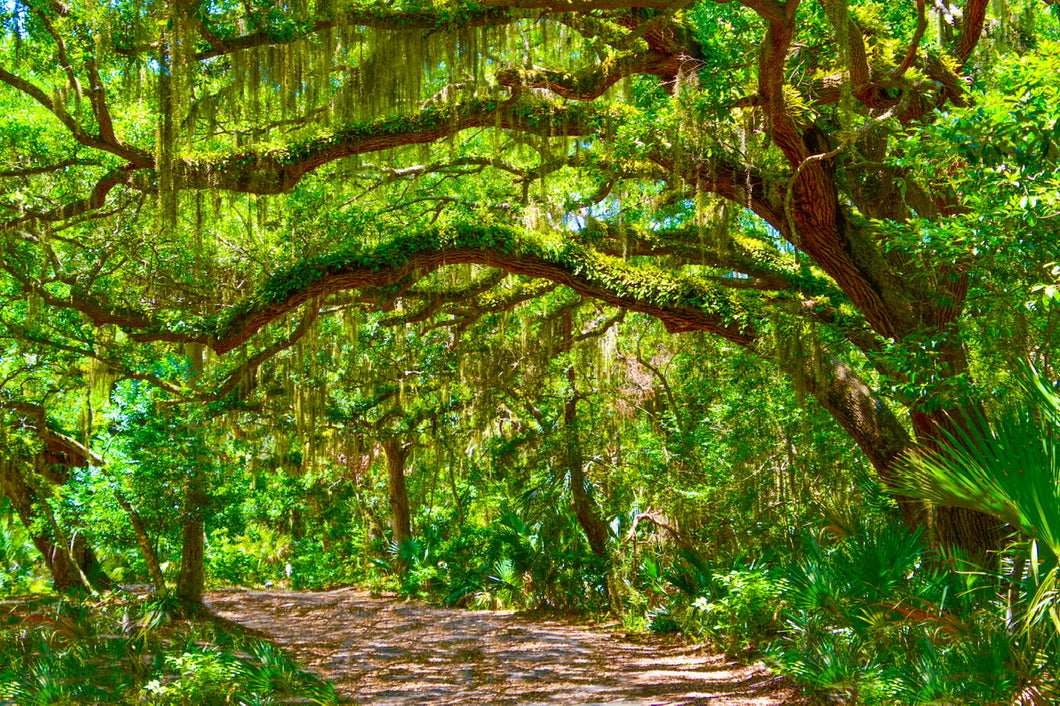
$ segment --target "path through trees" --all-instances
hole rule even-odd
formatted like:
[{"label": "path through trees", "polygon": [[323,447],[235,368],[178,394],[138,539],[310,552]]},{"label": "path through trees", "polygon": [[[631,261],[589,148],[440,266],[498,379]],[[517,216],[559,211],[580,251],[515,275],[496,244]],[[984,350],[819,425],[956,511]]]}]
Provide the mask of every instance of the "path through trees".
[{"label": "path through trees", "polygon": [[293,653],[299,661],[332,681],[341,697],[359,703],[388,704],[450,703],[569,703],[682,704],[708,700],[713,704],[771,705],[800,703],[789,684],[760,667],[747,667],[729,661],[701,646],[674,645],[655,638],[621,639],[602,627],[592,627],[550,616],[542,617],[499,612],[446,609],[390,597],[371,597],[363,591],[344,589],[319,593],[233,589],[208,593],[207,604],[223,617],[262,632]]}]

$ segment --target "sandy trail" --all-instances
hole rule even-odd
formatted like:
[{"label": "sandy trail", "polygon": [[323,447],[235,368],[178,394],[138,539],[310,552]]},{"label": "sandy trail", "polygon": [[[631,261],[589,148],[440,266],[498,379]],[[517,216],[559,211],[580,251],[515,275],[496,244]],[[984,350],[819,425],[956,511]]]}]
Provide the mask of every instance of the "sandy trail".
[{"label": "sandy trail", "polygon": [[763,668],[736,664],[699,646],[677,645],[652,637],[630,638],[612,635],[606,628],[584,625],[548,616],[438,608],[393,597],[375,597],[354,588],[318,593],[230,589],[208,593],[206,605],[223,617],[263,633],[294,654],[304,664],[333,682],[340,697],[353,703],[392,704],[515,704],[686,704],[693,703],[774,705],[803,703],[789,685]]}]

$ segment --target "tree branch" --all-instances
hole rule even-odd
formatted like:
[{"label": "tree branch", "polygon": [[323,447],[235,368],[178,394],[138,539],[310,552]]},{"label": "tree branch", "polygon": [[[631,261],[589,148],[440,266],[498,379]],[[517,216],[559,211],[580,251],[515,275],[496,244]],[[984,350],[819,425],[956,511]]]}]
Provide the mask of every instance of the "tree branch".
[{"label": "tree branch", "polygon": [[989,0],[968,0],[965,5],[959,35],[956,42],[955,51],[958,61],[958,68],[963,68],[968,62],[982,35]]},{"label": "tree branch", "polygon": [[750,345],[756,335],[749,323],[743,322],[740,307],[723,291],[707,289],[686,278],[640,268],[568,241],[559,247],[538,242],[534,238],[510,229],[465,227],[452,232],[436,229],[417,232],[397,239],[373,251],[361,253],[340,253],[301,264],[272,278],[253,298],[231,312],[210,344],[220,354],[241,345],[265,325],[311,299],[342,290],[392,284],[415,272],[427,272],[448,264],[471,263],[493,266],[509,272],[547,279],[568,287],[581,294],[630,310],[643,312],[660,319],[670,331],[708,330],[740,345]]},{"label": "tree branch", "polygon": [[[636,74],[660,75],[666,78],[672,77],[680,67],[675,67],[673,58],[647,53],[635,53],[609,57],[591,67],[573,73],[544,69],[531,69],[509,68],[498,72],[496,79],[500,85],[517,90],[532,88],[544,88],[568,100],[589,101],[596,99],[621,79]],[[691,57],[685,57],[685,63],[691,62]]]},{"label": "tree branch", "polygon": [[355,123],[326,137],[277,149],[241,153],[211,161],[183,161],[174,166],[176,182],[184,189],[219,189],[243,193],[266,194],[284,193],[294,187],[305,175],[326,164],[350,156],[386,150],[405,145],[430,143],[471,128],[492,127],[546,136],[580,136],[597,133],[602,127],[605,111],[594,106],[546,104],[514,100],[505,101],[478,100],[446,107],[428,107],[417,113],[370,123]]},{"label": "tree branch", "polygon": [[679,9],[691,5],[694,0],[483,0],[482,5],[494,7],[515,8],[523,10],[549,10],[559,12],[581,12],[631,9],[638,8],[664,10]]},{"label": "tree branch", "polygon": [[305,40],[308,36],[332,29],[347,27],[360,27],[399,31],[418,30],[437,31],[448,26],[470,27],[491,26],[510,24],[519,16],[499,7],[474,8],[468,5],[453,11],[437,10],[423,10],[410,12],[382,9],[345,11],[331,18],[319,20],[305,30],[294,35],[270,33],[262,31],[229,38],[221,39],[200,20],[200,33],[211,47],[195,54],[194,58],[200,61],[254,47],[280,45]]},{"label": "tree branch", "polygon": [[48,173],[57,172],[71,166],[101,166],[101,162],[77,158],[70,158],[54,164],[31,167],[18,168],[5,170],[0,170],[0,178],[22,177],[31,176]]},{"label": "tree branch", "polygon": [[154,160],[147,152],[118,141],[109,142],[98,135],[92,135],[66,111],[60,100],[53,100],[47,96],[41,88],[0,66],[0,81],[27,95],[54,115],[66,128],[76,141],[85,146],[113,154],[141,168],[153,166]]},{"label": "tree branch", "polygon": [[65,221],[95,211],[103,207],[106,202],[108,195],[117,185],[130,185],[132,181],[132,174],[136,168],[130,165],[120,168],[111,170],[98,180],[90,195],[47,211],[37,211],[27,210],[22,216],[0,223],[0,232],[10,230],[25,222],[38,221],[52,222]]}]

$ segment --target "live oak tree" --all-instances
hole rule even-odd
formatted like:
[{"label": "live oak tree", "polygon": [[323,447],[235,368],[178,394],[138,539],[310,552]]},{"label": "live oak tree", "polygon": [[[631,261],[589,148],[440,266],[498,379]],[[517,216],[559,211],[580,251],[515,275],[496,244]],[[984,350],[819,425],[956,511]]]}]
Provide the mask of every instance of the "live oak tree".
[{"label": "live oak tree", "polygon": [[[826,1],[511,0],[368,3],[310,0],[288,3],[13,3],[4,7],[0,65],[0,208],[5,334],[14,346],[44,346],[82,356],[98,374],[144,380],[184,403],[236,410],[252,389],[255,370],[354,301],[401,317],[459,329],[460,319],[512,308],[556,284],[621,309],[655,316],[673,334],[700,330],[779,364],[800,393],[816,398],[860,447],[886,485],[914,436],[929,442],[971,398],[982,329],[969,315],[969,295],[1013,262],[987,255],[1021,246],[1036,266],[1051,258],[1050,229],[1014,235],[975,221],[974,185],[963,177],[974,166],[995,177],[1015,153],[960,141],[976,124],[970,83],[1007,55],[1034,54],[1037,39],[1056,30],[1044,7],[970,0],[958,7]],[[1001,529],[984,514],[944,507],[933,516],[938,537],[977,552],[997,546]],[[1015,333],[995,349],[1026,356],[1049,343],[1020,313],[1001,307],[990,312]],[[1044,124],[1022,148],[1055,162],[1054,125]],[[907,501],[900,506],[911,526],[924,520],[923,508]]]}]

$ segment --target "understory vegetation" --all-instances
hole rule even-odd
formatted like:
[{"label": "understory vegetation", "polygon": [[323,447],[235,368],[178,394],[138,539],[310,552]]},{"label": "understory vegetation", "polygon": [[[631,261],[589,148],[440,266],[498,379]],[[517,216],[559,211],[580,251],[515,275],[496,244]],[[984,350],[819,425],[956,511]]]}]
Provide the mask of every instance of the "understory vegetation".
[{"label": "understory vegetation", "polygon": [[113,594],[102,600],[90,601],[37,594],[30,598],[2,601],[4,610],[0,630],[0,700],[20,704],[118,703],[183,704],[262,704],[299,702],[325,705],[337,703],[332,685],[300,669],[287,655],[269,643],[218,622],[190,621],[176,618],[179,605],[170,597],[141,598]]},{"label": "understory vegetation", "polygon": [[233,585],[309,591],[354,585],[470,609],[570,611],[621,622],[628,630],[680,634],[744,660],[762,660],[821,699],[855,704],[1042,704],[1060,701],[1060,365],[1060,5],[1032,0],[885,3],[874,0],[312,0],[45,2],[0,2],[0,621],[0,701],[33,702],[255,703],[335,700],[333,692],[267,644],[243,638],[204,616],[206,590]]}]

